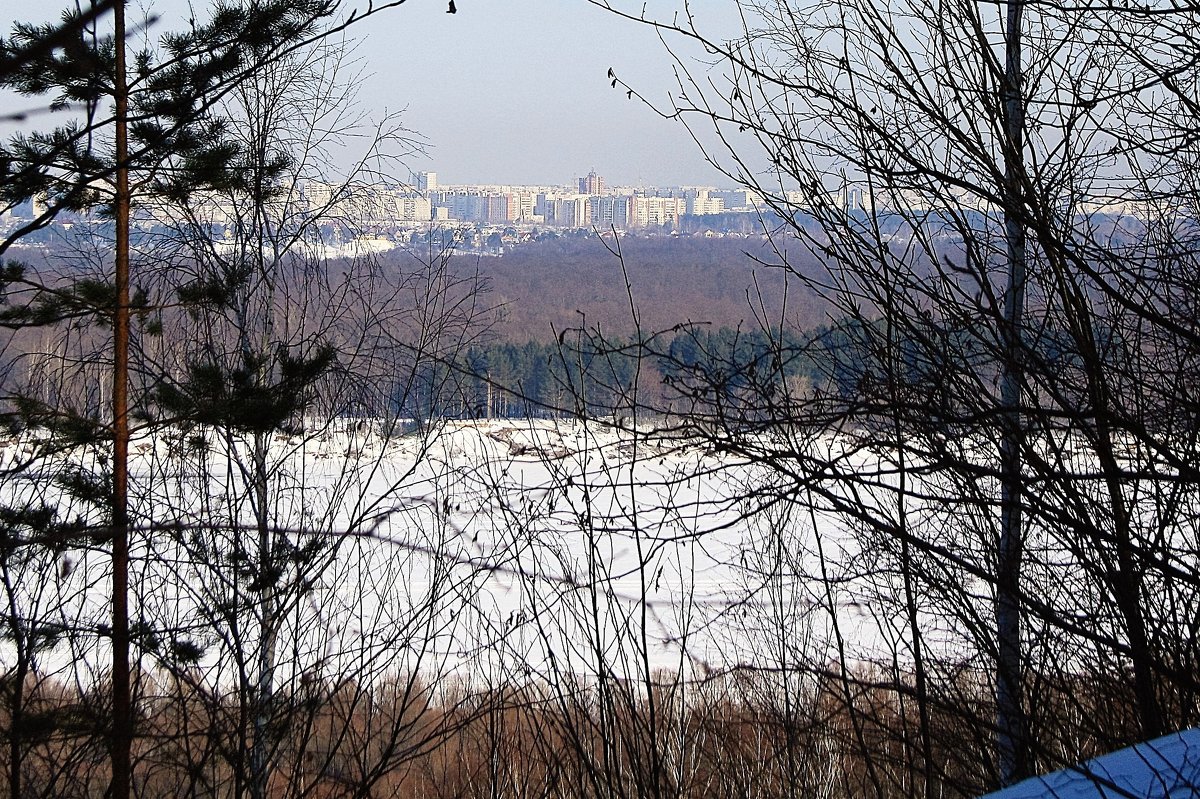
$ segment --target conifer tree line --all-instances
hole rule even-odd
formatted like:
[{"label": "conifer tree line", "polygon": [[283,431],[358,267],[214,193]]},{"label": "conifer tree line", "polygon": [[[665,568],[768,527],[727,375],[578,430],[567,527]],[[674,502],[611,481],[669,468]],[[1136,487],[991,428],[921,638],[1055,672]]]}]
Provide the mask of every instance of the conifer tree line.
[{"label": "conifer tree line", "polygon": [[[652,417],[692,411],[694,405],[710,403],[747,404],[746,424],[772,421],[755,406],[763,391],[817,393],[851,402],[870,381],[883,379],[874,362],[865,355],[864,344],[873,334],[874,324],[855,318],[845,318],[814,329],[740,329],[702,325],[680,325],[652,336],[609,336],[598,328],[566,330],[558,340],[523,342],[491,341],[467,347],[453,364],[427,364],[422,379],[441,386],[440,392],[411,393],[399,398],[407,415],[422,418],[437,417],[456,418],[599,417],[639,411]],[[920,340],[898,342],[904,364],[900,377],[910,391],[925,391],[942,367],[922,356]],[[940,331],[953,346],[969,346],[969,336],[963,331]],[[1064,359],[1070,356],[1060,351],[1053,335],[1046,336],[1046,358]],[[632,400],[640,380],[645,405],[636,408]],[[931,410],[950,399],[933,396]],[[432,406],[421,398],[434,398]]]}]

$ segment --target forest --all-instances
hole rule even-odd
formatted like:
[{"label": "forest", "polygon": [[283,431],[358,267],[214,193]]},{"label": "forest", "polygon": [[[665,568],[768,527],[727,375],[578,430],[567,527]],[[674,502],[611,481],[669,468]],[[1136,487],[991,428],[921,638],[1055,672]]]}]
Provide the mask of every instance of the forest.
[{"label": "forest", "polygon": [[[511,342],[550,341],[567,329],[583,328],[613,335],[661,332],[682,323],[733,329],[780,323],[782,316],[790,326],[809,330],[827,322],[827,304],[785,271],[761,263],[772,255],[771,244],[760,235],[750,239],[707,239],[699,237],[651,237],[622,239],[620,260],[597,238],[554,240],[516,247],[498,258],[479,259],[478,270],[498,311],[490,330],[497,339]],[[796,266],[813,273],[815,261]]]}]

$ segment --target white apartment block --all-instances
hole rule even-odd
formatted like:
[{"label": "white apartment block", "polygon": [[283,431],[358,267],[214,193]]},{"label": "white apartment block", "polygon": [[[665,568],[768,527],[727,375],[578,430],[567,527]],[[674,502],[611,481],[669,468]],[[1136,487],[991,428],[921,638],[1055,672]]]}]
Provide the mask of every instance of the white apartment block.
[{"label": "white apartment block", "polygon": [[335,193],[340,187],[334,184],[325,183],[314,181],[309,181],[304,184],[303,191],[303,195],[308,203],[308,207],[312,210],[325,208],[331,201]]},{"label": "white apartment block", "polygon": [[539,195],[543,219],[547,225],[570,228],[587,227],[592,224],[590,201],[590,196],[582,194],[564,196]]},{"label": "white apartment block", "polygon": [[399,222],[425,222],[432,219],[432,202],[426,197],[406,196],[402,195],[395,198],[395,220]]},{"label": "white apartment block", "polygon": [[631,199],[630,225],[636,227],[643,227],[673,225],[677,225],[680,217],[686,213],[686,201],[682,198],[634,195]]},{"label": "white apartment block", "polygon": [[606,229],[612,227],[624,229],[630,226],[630,214],[632,197],[624,195],[609,195],[607,196],[594,196],[589,198],[589,209],[592,225],[599,228]]},{"label": "white apartment block", "polygon": [[512,192],[512,199],[510,205],[512,212],[511,220],[520,222],[532,220],[536,213],[535,208],[537,200],[537,193],[529,192],[518,192]]},{"label": "white apartment block", "polygon": [[438,190],[438,182],[436,172],[424,172],[413,172],[411,176],[411,182],[416,191],[426,193]]},{"label": "white apartment block", "polygon": [[686,213],[694,215],[703,215],[724,213],[725,208],[724,198],[711,196],[708,189],[700,189],[693,192],[689,192],[686,201]]}]

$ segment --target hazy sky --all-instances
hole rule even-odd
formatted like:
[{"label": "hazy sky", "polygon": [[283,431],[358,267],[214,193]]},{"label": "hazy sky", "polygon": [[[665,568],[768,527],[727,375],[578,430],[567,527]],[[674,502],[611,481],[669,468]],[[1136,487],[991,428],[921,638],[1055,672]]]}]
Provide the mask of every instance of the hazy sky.
[{"label": "hazy sky", "polygon": [[[672,86],[672,60],[651,29],[621,20],[580,0],[456,0],[458,14],[447,14],[447,0],[412,0],[355,28],[364,76],[360,100],[372,113],[403,110],[403,123],[428,141],[428,157],[414,161],[412,168],[437,172],[442,183],[567,183],[593,168],[612,185],[729,184],[706,165],[684,130],[609,86],[609,67],[656,99],[666,97]],[[15,20],[53,19],[69,0],[0,0],[0,17],[5,33]],[[697,0],[691,5],[704,23],[732,25],[733,0]],[[168,30],[170,17],[186,8],[186,0],[160,0],[146,4],[163,15],[162,30]],[[651,0],[650,12],[664,13],[671,0]],[[199,15],[206,3],[193,2]]]}]

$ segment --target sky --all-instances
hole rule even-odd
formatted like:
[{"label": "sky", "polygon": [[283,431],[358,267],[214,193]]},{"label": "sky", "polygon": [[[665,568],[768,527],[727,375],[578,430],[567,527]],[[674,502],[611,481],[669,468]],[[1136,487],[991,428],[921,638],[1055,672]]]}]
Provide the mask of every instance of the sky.
[{"label": "sky", "polygon": [[[708,165],[685,130],[609,85],[609,68],[653,99],[666,101],[673,86],[672,59],[663,42],[649,28],[619,18],[582,0],[456,0],[457,14],[447,14],[447,0],[410,0],[353,28],[362,74],[359,101],[370,117],[400,111],[402,124],[426,141],[426,155],[411,159],[411,170],[436,172],[441,183],[566,185],[593,169],[612,186],[732,185]],[[6,33],[14,21],[49,21],[71,0],[0,0],[0,23]],[[691,4],[701,23],[733,29],[732,0],[697,0]],[[186,0],[143,1],[162,17],[159,28],[168,31],[171,17],[187,10]],[[648,0],[648,12],[669,16],[672,0]],[[631,1],[627,6],[638,11],[644,3]],[[198,14],[207,4],[193,0]],[[350,6],[367,0],[344,0]]]}]

